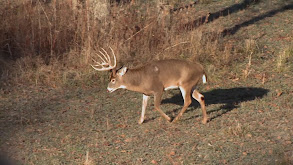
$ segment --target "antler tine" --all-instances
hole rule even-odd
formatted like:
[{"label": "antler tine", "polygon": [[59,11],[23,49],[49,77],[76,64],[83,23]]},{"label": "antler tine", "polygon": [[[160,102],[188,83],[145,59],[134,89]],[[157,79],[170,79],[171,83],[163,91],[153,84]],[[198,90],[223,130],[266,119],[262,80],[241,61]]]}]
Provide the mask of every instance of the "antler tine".
[{"label": "antler tine", "polygon": [[105,49],[103,48],[100,49],[105,53],[103,53],[108,61],[111,61],[111,59],[109,55]]},{"label": "antler tine", "polygon": [[96,63],[98,63],[96,65],[92,65],[90,64],[92,68],[94,68],[96,70],[101,71],[101,68],[96,68],[102,66],[103,69],[103,65],[95,60],[93,57],[92,60]]},{"label": "antler tine", "polygon": [[115,64],[111,64],[112,62],[110,55],[104,50],[106,49],[101,48],[102,51],[99,51],[99,53],[97,53],[97,55],[100,59],[100,62],[96,61],[93,57],[92,59],[95,63],[95,65],[91,65],[95,70],[102,71],[114,69],[116,66],[116,57],[112,48],[110,47],[111,50],[113,55],[114,63]]},{"label": "antler tine", "polygon": [[[96,70],[100,71],[104,71],[112,69],[112,67],[105,67],[103,66],[108,64],[107,63],[103,63],[105,64],[101,63],[98,62],[92,58],[92,60],[96,63],[98,63],[96,65],[92,65],[90,66]],[[97,68],[100,67],[102,68]]]},{"label": "antler tine", "polygon": [[97,61],[93,58],[91,59],[96,63],[98,64],[94,65],[95,66],[103,66],[103,63],[101,63]]},{"label": "antler tine", "polygon": [[112,48],[109,46],[109,47],[112,52],[114,60],[114,67],[116,67],[116,61],[117,63],[116,58],[116,56]]},{"label": "antler tine", "polygon": [[[110,62],[111,61],[109,57],[110,56],[105,55],[102,51],[99,51],[99,52],[102,56],[99,55],[100,58],[103,59],[103,60],[105,63]],[[102,49],[104,52],[106,51],[102,48]],[[103,55],[103,58],[102,57]],[[108,62],[106,62],[106,61],[107,61]]]},{"label": "antler tine", "polygon": [[[102,63],[100,64],[106,64],[107,63],[107,59],[104,58],[106,57],[102,57],[102,56],[98,54],[98,56],[101,60]],[[96,61],[95,60],[95,62],[96,62]]]},{"label": "antler tine", "polygon": [[106,58],[107,56],[106,60],[107,59],[108,62],[109,60],[109,65],[111,65],[111,60],[110,55],[106,52],[108,51],[105,51],[106,50],[102,48],[103,52],[104,50],[105,55]]},{"label": "antler tine", "polygon": [[103,68],[97,68],[96,65],[91,65],[92,68],[98,71],[106,71],[112,69],[110,68],[101,67]]}]

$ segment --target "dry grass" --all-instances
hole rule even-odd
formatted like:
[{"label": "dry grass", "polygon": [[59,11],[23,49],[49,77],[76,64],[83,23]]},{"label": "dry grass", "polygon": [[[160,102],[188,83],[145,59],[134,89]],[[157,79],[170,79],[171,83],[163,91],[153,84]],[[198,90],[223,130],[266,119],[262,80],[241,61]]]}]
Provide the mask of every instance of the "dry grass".
[{"label": "dry grass", "polygon": [[287,46],[289,47],[286,47],[280,52],[276,61],[277,61],[277,70],[280,72],[289,71],[293,71],[293,67],[292,63],[293,57],[293,47],[291,46]]},{"label": "dry grass", "polygon": [[[2,24],[0,25],[1,67],[1,82],[7,84],[18,84],[41,85],[57,86],[81,82],[87,82],[93,78],[95,73],[89,68],[90,58],[101,47],[106,47],[111,46],[117,53],[118,59],[121,65],[125,64],[134,66],[143,64],[154,59],[175,58],[182,58],[194,61],[197,60],[207,64],[207,69],[213,73],[219,70],[216,68],[231,66],[231,62],[235,60],[235,51],[237,54],[237,49],[233,43],[224,43],[220,33],[211,33],[202,29],[190,31],[186,31],[182,26],[189,15],[187,9],[177,13],[170,13],[171,9],[179,5],[191,3],[186,1],[180,3],[170,2],[167,6],[165,2],[158,1],[154,1],[146,3],[141,1],[129,5],[125,4],[111,4],[107,1],[95,1],[86,0],[83,4],[73,0],[63,1],[53,1],[49,3],[44,3],[38,0],[36,1],[23,0],[21,1],[9,2],[7,1],[1,2],[1,16]],[[252,49],[250,48],[241,47],[241,49]]]}]

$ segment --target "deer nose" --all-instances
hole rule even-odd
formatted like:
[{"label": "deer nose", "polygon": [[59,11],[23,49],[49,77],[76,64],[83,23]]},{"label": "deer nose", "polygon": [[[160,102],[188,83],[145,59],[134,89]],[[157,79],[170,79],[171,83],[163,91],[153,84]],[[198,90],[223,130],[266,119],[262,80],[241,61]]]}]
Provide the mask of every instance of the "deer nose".
[{"label": "deer nose", "polygon": [[108,86],[107,90],[110,94],[111,93],[115,90],[113,88],[109,88]]}]

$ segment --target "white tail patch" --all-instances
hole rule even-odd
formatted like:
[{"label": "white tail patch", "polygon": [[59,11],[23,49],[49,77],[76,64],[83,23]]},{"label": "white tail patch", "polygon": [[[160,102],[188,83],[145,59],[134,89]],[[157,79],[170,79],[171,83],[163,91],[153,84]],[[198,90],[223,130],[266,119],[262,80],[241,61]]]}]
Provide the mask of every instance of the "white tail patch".
[{"label": "white tail patch", "polygon": [[207,83],[206,76],[204,73],[202,77],[203,83],[203,84]]}]

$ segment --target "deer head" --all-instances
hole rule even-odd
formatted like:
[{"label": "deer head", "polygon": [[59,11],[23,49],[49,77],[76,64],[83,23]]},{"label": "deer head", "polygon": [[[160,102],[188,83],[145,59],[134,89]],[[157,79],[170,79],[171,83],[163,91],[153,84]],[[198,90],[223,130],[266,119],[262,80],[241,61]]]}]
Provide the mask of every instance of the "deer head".
[{"label": "deer head", "polygon": [[[112,57],[102,48],[97,55],[99,59],[100,60],[95,60],[93,57],[92,60],[96,63],[93,65],[91,65],[95,70],[100,71],[107,71],[107,70],[111,71],[111,74],[110,81],[107,88],[109,92],[112,92],[120,88],[125,88],[124,84],[123,86],[123,81],[122,77],[124,76],[128,69],[125,67],[122,68],[117,71],[116,69],[116,65],[117,63],[115,54],[112,48],[110,47],[109,47],[112,53]],[[111,59],[113,59],[113,63],[112,61]]]}]

